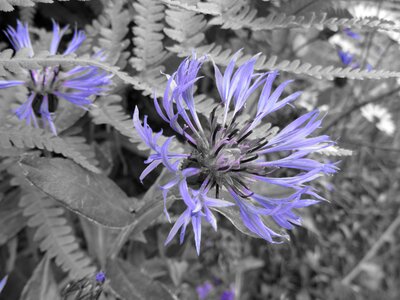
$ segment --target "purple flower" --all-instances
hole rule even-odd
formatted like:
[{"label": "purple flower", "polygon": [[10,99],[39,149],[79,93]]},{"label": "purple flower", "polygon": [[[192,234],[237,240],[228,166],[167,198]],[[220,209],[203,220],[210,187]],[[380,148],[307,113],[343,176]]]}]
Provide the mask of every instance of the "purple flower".
[{"label": "purple flower", "polygon": [[99,283],[104,283],[104,282],[106,278],[105,273],[101,271],[97,273],[95,277],[96,281]]},{"label": "purple flower", "polygon": [[[19,119],[24,119],[28,125],[34,124],[38,128],[38,118],[42,120],[43,126],[49,126],[53,133],[57,134],[53,118],[54,113],[58,106],[60,100],[65,100],[85,110],[92,102],[95,96],[99,95],[108,90],[108,87],[111,83],[111,76],[95,67],[87,66],[83,67],[79,66],[67,70],[60,66],[51,66],[40,69],[30,70],[23,74],[25,80],[0,80],[0,88],[7,88],[21,85],[25,85],[28,90],[27,99],[15,112]],[[29,55],[33,57],[34,53],[29,34],[28,25],[18,21],[16,30],[9,25],[5,33],[13,47],[17,51],[23,48],[29,49]],[[69,27],[67,26],[61,29],[59,25],[53,21],[53,35],[49,50],[51,55],[57,54],[60,42]],[[75,30],[72,40],[70,41],[62,55],[67,55],[76,51],[85,39],[85,35],[83,31]]]},{"label": "purple flower", "polygon": [[344,28],[343,31],[346,35],[353,39],[358,40],[360,40],[362,38],[360,34],[354,32],[349,28]]},{"label": "purple flower", "polygon": [[206,299],[208,295],[209,295],[213,288],[212,284],[208,282],[205,282],[205,283],[196,287],[196,289],[199,299],[202,300]]},{"label": "purple flower", "polygon": [[354,55],[351,54],[351,53],[340,50],[338,50],[338,55],[341,61],[344,65],[349,66],[353,61]]},{"label": "purple flower", "polygon": [[221,295],[220,300],[234,300],[235,296],[234,293],[235,292],[231,290],[228,290],[224,291]]},{"label": "purple flower", "polygon": [[[191,222],[193,227],[196,249],[199,254],[201,238],[201,223],[204,218],[216,231],[217,221],[211,210],[215,208],[235,205],[239,210],[244,224],[250,231],[272,243],[278,242],[287,235],[276,232],[263,223],[263,216],[272,217],[279,226],[288,229],[294,228],[292,224],[300,224],[300,219],[293,210],[314,204],[323,199],[307,183],[324,174],[336,173],[337,168],[334,163],[323,163],[308,157],[311,153],[334,144],[327,135],[310,137],[312,133],[320,127],[321,119],[317,111],[310,112],[296,119],[278,132],[263,122],[266,117],[295,100],[301,94],[297,92],[281,98],[285,88],[291,81],[282,82],[274,91],[272,87],[278,74],[276,71],[265,73],[254,73],[257,56],[250,59],[234,70],[239,53],[234,56],[223,74],[214,64],[216,84],[222,103],[214,107],[208,120],[204,123],[197,115],[193,93],[195,83],[199,78],[197,74],[206,58],[189,57],[182,62],[175,73],[168,77],[168,83],[160,105],[155,97],[154,102],[158,114],[180,135],[187,141],[188,150],[183,150],[184,154],[169,151],[171,137],[159,145],[161,133],[154,134],[144,116],[144,125],[140,122],[138,109],[135,108],[133,120],[135,128],[153,152],[146,162],[148,166],[141,175],[141,180],[159,165],[163,164],[173,176],[172,180],[163,186],[164,204],[170,188],[177,187],[186,207],[172,228],[166,240],[167,245],[180,229],[180,242],[183,242],[187,225]],[[269,197],[255,193],[251,188],[258,182],[285,187],[294,192],[285,198]],[[258,88],[262,87],[255,115],[246,116],[243,112],[247,100]],[[286,177],[282,175],[286,169],[290,169],[293,175]],[[168,212],[165,207],[165,212],[169,220]],[[224,193],[224,199],[219,198]]]},{"label": "purple flower", "polygon": [[4,287],[6,284],[8,277],[9,276],[5,276],[0,282],[0,294],[4,288]]}]

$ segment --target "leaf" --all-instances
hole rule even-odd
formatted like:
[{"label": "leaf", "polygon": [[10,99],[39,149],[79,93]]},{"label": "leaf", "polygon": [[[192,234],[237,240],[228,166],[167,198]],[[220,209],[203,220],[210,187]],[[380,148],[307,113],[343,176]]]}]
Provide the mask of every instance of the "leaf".
[{"label": "leaf", "polygon": [[[111,126],[121,134],[129,138],[129,140],[137,146],[137,151],[143,154],[147,154],[150,152],[150,148],[146,145],[135,129],[133,124],[132,117],[124,111],[123,107],[120,103],[122,98],[118,95],[110,95],[108,96],[100,97],[96,103],[96,105],[93,105],[90,109],[90,113],[92,117],[95,124],[107,124]],[[162,136],[160,137],[165,139],[166,141],[166,137]]]},{"label": "leaf", "polygon": [[99,224],[112,228],[119,228],[127,226],[134,221],[134,217],[130,212],[130,207],[134,204],[118,186],[110,179],[103,175],[95,174],[87,171],[70,160],[58,158],[38,158],[34,159],[30,158],[25,158],[20,163],[23,170],[28,181],[45,193],[58,201],[67,208],[80,215]]},{"label": "leaf", "polygon": [[353,155],[353,151],[351,150],[345,149],[335,146],[329,146],[329,147],[316,151],[316,153],[328,156],[349,156]]},{"label": "leaf", "polygon": [[14,191],[6,195],[5,199],[0,203],[0,246],[7,242],[10,238],[14,237],[18,232],[26,226],[26,221],[22,213],[22,209],[18,207],[18,202],[15,198],[19,195]]},{"label": "leaf", "polygon": [[153,83],[143,82],[140,78],[131,76],[124,72],[117,66],[113,66],[105,62],[97,60],[88,54],[78,57],[74,54],[68,55],[51,55],[46,51],[40,52],[33,57],[29,57],[29,52],[26,47],[17,52],[17,54],[13,57],[14,50],[6,49],[0,53],[0,74],[4,74],[7,70],[13,73],[17,73],[21,72],[25,69],[40,69],[47,66],[61,66],[67,69],[73,66],[91,66],[96,67],[117,77],[124,82],[131,85],[136,89],[146,91],[147,94],[153,94]]},{"label": "leaf", "polygon": [[95,269],[91,264],[90,259],[81,248],[72,232],[72,228],[64,216],[65,210],[57,205],[56,201],[47,196],[34,187],[30,185],[23,176],[20,167],[13,166],[7,170],[15,176],[12,181],[12,185],[19,185],[23,192],[23,196],[20,198],[19,205],[24,209],[24,216],[28,216],[28,226],[37,228],[33,239],[38,242],[41,250],[46,252],[49,258],[54,258],[57,265],[62,267],[65,272],[69,272],[69,276],[73,279],[80,279],[94,273]]},{"label": "leaf", "polygon": [[[256,17],[260,14],[256,9],[252,8],[246,1],[238,0],[210,0],[218,6],[221,13],[209,21],[208,25],[220,25],[222,29],[229,29],[236,30],[246,28],[254,31],[265,30],[272,30],[288,28],[300,28],[307,29],[314,28],[321,31],[325,28],[336,31],[342,28],[369,29],[377,29],[389,31],[400,32],[400,27],[395,22],[386,19],[372,18],[347,18],[329,17],[326,8],[324,12],[321,9],[311,10],[307,3],[303,6],[307,8],[304,12],[300,7],[289,10],[280,8],[279,13],[272,12],[266,17]],[[319,4],[326,6],[327,0],[321,0]],[[296,3],[299,1],[290,1],[289,3]],[[319,1],[311,0],[311,2],[317,2]]]},{"label": "leaf", "polygon": [[[347,67],[343,68],[332,65],[328,66],[315,65],[315,67],[309,63],[304,63],[297,59],[292,61],[286,60],[278,62],[278,57],[274,55],[268,58],[265,54],[261,54],[255,66],[255,70],[277,70],[294,73],[295,74],[302,74],[314,77],[320,79],[324,78],[332,81],[335,77],[355,79],[360,80],[365,79],[400,78],[400,72],[396,71],[382,70],[371,70]],[[225,49],[221,46],[214,43],[206,45],[195,47],[190,47],[185,48],[180,45],[175,45],[167,48],[172,52],[178,53],[179,56],[183,57],[191,55],[194,50],[198,56],[209,55],[217,64],[225,66],[228,64],[233,53],[233,49]],[[239,57],[237,63],[239,65],[251,58],[251,56],[239,54]]]},{"label": "leaf", "polygon": [[92,52],[93,47],[99,47],[106,55],[105,61],[112,65],[116,65],[121,68],[125,67],[130,54],[126,49],[129,45],[129,40],[125,38],[129,30],[129,24],[132,20],[131,14],[125,7],[126,0],[111,0],[104,4],[104,8],[101,14],[91,24],[86,26],[85,30],[88,34],[88,38],[85,43],[80,49],[82,53],[88,53]]},{"label": "leaf", "polygon": [[120,229],[112,229],[101,226],[82,217],[80,219],[88,250],[87,250],[90,256],[96,258],[102,268],[106,265],[106,259],[115,242],[119,232],[122,230]]},{"label": "leaf", "polygon": [[[34,6],[36,2],[37,3],[54,3],[54,1],[52,0],[0,0],[0,11],[5,11],[7,12],[15,10],[13,6],[30,7]],[[61,1],[70,1],[68,0],[58,0]],[[78,0],[81,1],[87,1],[85,0]]]},{"label": "leaf", "polygon": [[[164,207],[163,197],[159,186],[164,184],[169,181],[171,175],[165,168],[151,188],[147,191],[142,200],[143,204],[136,212],[134,222],[124,229],[120,234],[110,254],[111,257],[116,257],[123,245],[129,238],[139,240],[145,240],[143,232],[146,229],[163,213]],[[174,190],[172,190],[168,196],[166,203],[167,208],[177,199],[173,194]]]},{"label": "leaf", "polygon": [[180,46],[186,48],[192,48],[196,46],[202,42],[205,38],[205,33],[207,22],[202,14],[197,14],[196,12],[175,6],[170,8],[166,9],[166,15],[165,20],[169,27],[164,28],[164,33],[173,40],[179,43]]},{"label": "leaf", "polygon": [[162,64],[168,56],[168,54],[165,50],[163,42],[164,36],[163,32],[164,24],[165,6],[158,0],[137,0],[132,4],[136,13],[134,17],[135,26],[132,27],[132,32],[134,36],[132,40],[135,46],[133,50],[134,55],[130,60],[131,66],[139,72],[137,76],[141,82],[145,83],[151,87],[151,91],[144,90],[144,94],[152,94],[155,89],[158,94],[162,93],[161,87],[165,85],[166,77],[159,72],[164,70],[164,66]]},{"label": "leaf", "polygon": [[35,269],[31,277],[25,286],[23,290],[21,295],[20,300],[29,300],[48,299],[55,300],[60,299],[58,292],[57,285],[54,279],[54,276],[51,270],[50,265],[50,261],[46,255]]},{"label": "leaf", "polygon": [[163,285],[159,282],[152,279],[148,276],[140,271],[141,270],[131,265],[126,261],[117,258],[114,260],[108,260],[106,270],[110,285],[117,295],[124,300],[154,300],[158,299],[169,300],[177,300],[177,298]]},{"label": "leaf", "polygon": [[219,15],[222,13],[220,13],[218,5],[211,3],[198,2],[193,4],[193,5],[185,3],[181,0],[162,0],[162,2],[169,6],[174,6],[190,11],[203,14],[215,15]]},{"label": "leaf", "polygon": [[[132,226],[132,230],[131,235],[133,237],[140,234],[152,224],[159,217],[163,214],[164,209],[164,205],[163,196],[159,186],[169,182],[171,175],[165,168],[151,188],[147,191],[142,200],[144,202],[143,206],[138,209],[136,216],[135,222]],[[175,189],[171,189],[167,198],[166,203],[167,208],[171,206],[172,204],[177,198],[174,194]]]},{"label": "leaf", "polygon": [[27,149],[25,148],[34,149],[44,149],[56,153],[61,154],[65,157],[71,158],[74,161],[90,171],[97,173],[101,171],[94,165],[98,162],[93,159],[94,153],[89,145],[86,144],[86,140],[82,137],[69,136],[65,137],[55,136],[51,133],[47,132],[42,129],[25,126],[21,127],[5,127],[0,127],[0,148],[5,149]]}]

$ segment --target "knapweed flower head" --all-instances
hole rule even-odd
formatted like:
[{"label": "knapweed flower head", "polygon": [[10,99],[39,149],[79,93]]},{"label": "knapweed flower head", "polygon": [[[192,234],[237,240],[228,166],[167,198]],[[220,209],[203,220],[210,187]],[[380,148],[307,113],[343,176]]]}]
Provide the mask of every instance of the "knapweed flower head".
[{"label": "knapweed flower head", "polygon": [[[307,183],[322,175],[336,172],[337,168],[334,163],[323,163],[307,157],[312,153],[334,144],[327,135],[309,137],[322,123],[318,111],[312,111],[298,118],[277,132],[264,122],[268,116],[292,102],[299,96],[300,92],[293,93],[281,99],[284,89],[291,81],[286,81],[272,89],[279,72],[257,73],[253,70],[258,56],[253,57],[235,69],[239,51],[229,63],[223,75],[214,64],[216,84],[220,99],[207,118],[201,118],[197,112],[194,97],[195,84],[199,80],[198,73],[206,57],[198,58],[194,55],[185,59],[171,76],[167,76],[168,80],[161,105],[155,97],[154,103],[158,113],[176,133],[186,140],[189,149],[184,153],[176,153],[169,150],[172,136],[159,145],[160,133],[153,133],[145,115],[143,126],[139,118],[139,110],[135,108],[133,120],[136,129],[153,152],[146,162],[148,166],[141,175],[140,180],[162,163],[174,178],[162,187],[165,202],[168,192],[173,187],[177,187],[181,197],[186,205],[186,209],[176,221],[166,240],[167,245],[180,229],[180,240],[182,244],[187,226],[191,223],[193,227],[196,249],[199,254],[200,249],[202,220],[206,220],[216,231],[218,223],[212,210],[234,205],[239,210],[243,224],[254,234],[272,243],[279,242],[288,235],[273,230],[264,223],[263,216],[272,217],[276,224],[286,229],[292,229],[294,224],[300,224],[300,219],[293,210],[314,204],[322,199]],[[292,193],[283,198],[270,197],[257,193],[254,188],[259,183],[288,188]],[[250,117],[243,112],[247,100],[262,86],[255,114]],[[293,176],[282,176],[290,169]]]},{"label": "knapweed flower head", "polygon": [[[44,126],[49,126],[53,133],[57,134],[53,119],[53,115],[57,108],[60,100],[65,100],[81,108],[86,109],[93,102],[93,97],[106,91],[111,83],[111,76],[95,67],[89,66],[78,66],[66,71],[62,66],[52,66],[33,70],[27,70],[23,80],[0,80],[0,88],[6,88],[23,85],[28,89],[28,98],[15,112],[19,119],[25,120],[28,125],[32,124],[38,128],[38,117],[42,120]],[[68,26],[61,28],[57,23],[53,21],[53,34],[49,50],[50,55],[60,54],[65,55],[69,55],[75,52],[80,46],[85,39],[85,35],[83,31],[75,29],[73,37],[63,52],[59,52],[59,46],[63,36],[67,33]],[[5,30],[5,34],[16,52],[26,47],[30,57],[34,55],[34,49],[33,49],[27,24],[23,24],[18,20],[16,29],[10,26]],[[99,59],[104,58],[100,52],[94,56]]]}]

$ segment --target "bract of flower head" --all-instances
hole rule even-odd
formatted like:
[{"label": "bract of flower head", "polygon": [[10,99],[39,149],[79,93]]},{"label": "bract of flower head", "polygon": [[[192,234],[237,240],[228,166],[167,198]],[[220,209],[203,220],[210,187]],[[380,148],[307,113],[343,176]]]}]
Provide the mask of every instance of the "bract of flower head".
[{"label": "bract of flower head", "polygon": [[[187,226],[191,223],[193,227],[196,249],[199,254],[201,237],[201,224],[204,219],[216,230],[217,221],[212,211],[217,208],[235,205],[240,211],[240,215],[245,226],[253,233],[273,244],[280,241],[287,235],[272,230],[263,221],[263,216],[270,216],[281,228],[292,229],[294,224],[300,224],[300,219],[293,210],[314,204],[322,199],[308,183],[322,175],[336,172],[337,168],[334,163],[324,163],[307,157],[312,153],[334,144],[327,135],[309,136],[322,125],[318,111],[312,111],[298,118],[277,132],[264,122],[266,117],[295,100],[301,94],[298,92],[282,97],[285,88],[292,80],[286,81],[273,88],[278,72],[256,73],[254,69],[257,56],[251,58],[235,69],[240,52],[233,56],[223,75],[216,65],[214,65],[216,85],[220,98],[206,121],[198,116],[194,98],[195,83],[199,80],[198,73],[206,57],[198,58],[194,55],[185,59],[171,76],[167,76],[168,80],[161,104],[155,97],[154,104],[159,115],[173,130],[187,141],[188,150],[184,153],[176,153],[169,150],[171,138],[158,145],[161,133],[155,134],[148,124],[145,115],[143,126],[139,118],[139,110],[135,108],[133,120],[135,128],[153,152],[146,162],[148,166],[141,175],[141,179],[162,163],[173,176],[172,180],[161,187],[164,194],[164,204],[169,190],[176,186],[187,208],[176,221],[167,238],[167,245],[180,229],[180,240],[182,244]],[[258,182],[287,188],[293,192],[285,198],[269,197],[255,192],[253,188]],[[260,87],[261,91],[255,115],[248,116],[243,112],[246,102]],[[290,169],[293,175],[286,177],[281,175],[285,169]]]},{"label": "bract of flower head", "polygon": [[[78,66],[71,69],[67,70],[60,66],[52,66],[33,70],[27,70],[25,75],[26,79],[22,80],[0,80],[0,89],[23,85],[28,89],[27,99],[15,112],[19,119],[24,119],[29,126],[33,123],[34,127],[39,127],[38,118],[42,120],[43,126],[49,126],[53,133],[57,134],[56,128],[53,120],[53,116],[59,104],[60,100],[69,102],[85,110],[92,102],[94,96],[99,95],[108,90],[111,80],[111,76],[95,67],[89,66]],[[8,38],[15,51],[27,48],[30,56],[34,56],[34,51],[30,38],[28,25],[18,21],[16,29],[10,26],[5,30],[5,34]],[[59,53],[59,46],[62,39],[68,30],[68,26],[61,28],[57,23],[53,21],[53,34],[51,43],[49,47],[49,54],[54,55]],[[85,39],[85,35],[83,31],[75,30],[72,39],[68,44],[65,50],[59,54],[68,55],[74,53],[80,46]],[[102,58],[98,55],[94,55],[99,59]]]}]

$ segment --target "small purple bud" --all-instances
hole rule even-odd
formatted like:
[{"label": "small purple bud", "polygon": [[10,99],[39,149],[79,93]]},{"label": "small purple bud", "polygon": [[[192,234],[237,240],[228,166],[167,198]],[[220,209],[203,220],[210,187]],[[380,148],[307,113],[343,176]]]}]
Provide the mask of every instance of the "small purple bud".
[{"label": "small purple bud", "polygon": [[343,28],[343,32],[348,36],[351,38],[355,39],[356,40],[360,40],[362,38],[360,34],[359,36],[359,34],[354,32],[349,28],[345,28],[344,30]]},{"label": "small purple bud", "polygon": [[235,292],[231,290],[228,290],[224,291],[221,295],[221,296],[220,300],[234,300],[235,296],[234,293]]},{"label": "small purple bud", "polygon": [[104,283],[104,282],[106,278],[105,273],[101,271],[97,273],[96,276],[96,281],[100,283]]},{"label": "small purple bud", "polygon": [[205,283],[196,287],[196,290],[200,300],[202,300],[206,299],[209,294],[212,290],[213,289],[213,285],[209,282],[205,282]]}]

